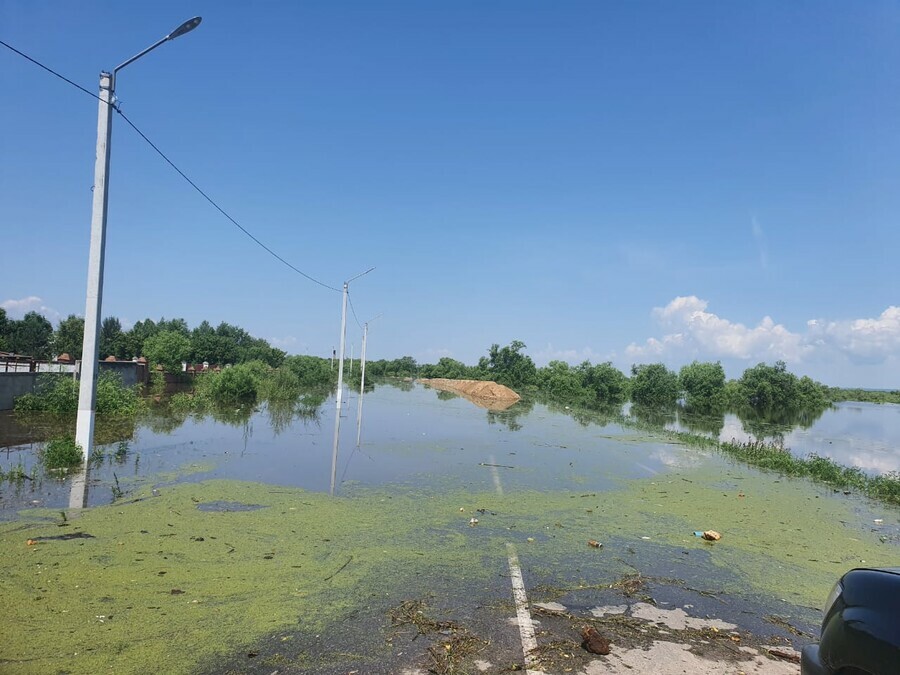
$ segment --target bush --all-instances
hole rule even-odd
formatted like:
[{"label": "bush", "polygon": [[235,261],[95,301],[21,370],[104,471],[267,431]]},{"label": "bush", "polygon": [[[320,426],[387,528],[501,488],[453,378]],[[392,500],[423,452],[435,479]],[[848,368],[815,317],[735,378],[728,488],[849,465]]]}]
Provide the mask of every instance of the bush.
[{"label": "bush", "polygon": [[299,383],[303,388],[318,387],[330,387],[336,382],[338,369],[336,366],[332,368],[330,360],[306,355],[287,356],[281,368],[287,368],[296,375]]},{"label": "bush", "polygon": [[265,364],[257,361],[253,361],[227,368],[217,373],[205,373],[197,378],[197,396],[216,404],[254,403],[257,398],[260,384],[267,374],[268,368]]},{"label": "bush", "polygon": [[[38,378],[35,392],[18,397],[15,402],[15,410],[19,412],[47,412],[57,414],[76,414],[78,407],[79,389],[80,383],[69,376],[50,374],[45,374]],[[106,371],[101,371],[98,377],[95,406],[96,414],[133,416],[140,409],[141,399],[136,388],[123,387],[119,375]]]},{"label": "bush", "polygon": [[271,401],[287,402],[296,400],[300,396],[301,390],[301,385],[298,376],[289,368],[280,368],[272,374],[261,381],[258,390],[259,396],[264,399]]},{"label": "bush", "polygon": [[45,468],[49,469],[70,468],[81,464],[83,460],[83,453],[81,447],[70,437],[50,440],[45,446],[42,452],[42,460]]},{"label": "bush", "polygon": [[679,374],[680,387],[684,391],[687,407],[700,410],[718,410],[725,407],[725,385],[726,379],[724,370],[720,362],[712,363],[695,361],[682,367]]},{"label": "bush", "polygon": [[638,405],[648,407],[657,407],[672,406],[676,403],[679,396],[679,387],[678,376],[662,363],[646,365],[632,365],[631,394],[631,400]]}]

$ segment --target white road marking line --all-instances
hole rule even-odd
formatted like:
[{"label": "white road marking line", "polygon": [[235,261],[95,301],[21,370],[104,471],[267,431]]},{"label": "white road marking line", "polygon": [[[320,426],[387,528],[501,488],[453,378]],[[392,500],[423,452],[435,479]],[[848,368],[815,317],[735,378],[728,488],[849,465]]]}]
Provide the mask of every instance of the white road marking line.
[{"label": "white road marking line", "polygon": [[534,652],[537,648],[534,627],[528,605],[528,601],[520,566],[515,547],[512,543],[507,542],[508,558],[514,601],[516,606],[517,618],[525,660],[526,675],[543,675],[542,671],[534,670],[535,661]]},{"label": "white road marking line", "polygon": [[[542,671],[533,669],[535,662],[534,652],[537,648],[533,621],[530,612],[520,565],[514,544],[507,541],[508,561],[514,600],[516,607],[517,618],[525,663],[526,675],[544,675]],[[490,466],[496,491],[499,495],[503,496],[503,490],[497,466]],[[490,455],[490,464],[496,464],[495,456]]]},{"label": "white road marking line", "polygon": [[503,496],[503,489],[501,484],[500,479],[499,473],[496,466],[494,466],[496,463],[495,457],[492,455],[489,456],[491,466],[490,467],[491,472],[496,491],[499,495]]}]

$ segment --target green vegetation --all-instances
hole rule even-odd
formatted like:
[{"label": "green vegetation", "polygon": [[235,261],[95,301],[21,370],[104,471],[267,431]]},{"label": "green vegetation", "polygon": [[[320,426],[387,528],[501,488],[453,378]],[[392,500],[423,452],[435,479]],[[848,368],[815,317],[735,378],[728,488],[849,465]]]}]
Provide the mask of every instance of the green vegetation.
[{"label": "green vegetation", "polygon": [[[281,367],[273,368],[261,360],[250,361],[216,371],[200,372],[193,377],[193,392],[176,394],[167,401],[171,410],[179,415],[200,412],[209,413],[227,423],[233,423],[235,405],[250,412],[257,403],[264,401],[268,403],[270,415],[279,428],[284,428],[290,419],[309,416],[315,412],[336,384],[337,370],[332,370],[328,360],[309,356],[293,356],[285,359]],[[242,412],[237,418],[245,419]]]},{"label": "green vegetation", "polygon": [[[184,319],[160,319],[157,323],[149,319],[139,321],[128,331],[123,331],[119,319],[115,317],[105,317],[98,338],[100,360],[110,356],[124,361],[144,355],[153,366],[161,365],[170,373],[181,372],[181,362],[207,363],[221,366],[258,360],[277,368],[285,359],[285,352],[272,347],[266,340],[254,337],[242,328],[223,322],[214,328],[206,320],[192,330]],[[66,353],[77,360],[81,358],[84,327],[84,319],[73,314],[62,320],[55,331],[48,320],[36,312],[29,312],[22,320],[9,320],[4,309],[0,308],[0,349],[39,359],[46,359]]]},{"label": "green vegetation", "polygon": [[747,406],[760,411],[771,412],[788,410],[826,408],[829,403],[825,387],[807,377],[798,378],[787,370],[785,362],[778,361],[772,366],[762,363],[746,370],[738,381],[736,390],[737,400],[731,403],[741,406]]},{"label": "green vegetation", "polygon": [[854,388],[848,388],[826,387],[826,395],[830,401],[836,402],[843,401],[851,401],[877,403],[881,404],[885,403],[900,404],[900,390],[886,391],[877,391]]},{"label": "green vegetation", "polygon": [[84,318],[74,315],[69,315],[66,319],[61,320],[51,339],[51,345],[52,353],[58,355],[67,354],[74,359],[82,359],[84,324]]},{"label": "green vegetation", "polygon": [[[76,414],[78,405],[79,382],[67,375],[55,374],[44,374],[38,377],[34,393],[22,395],[15,400],[15,411],[20,412],[46,412],[63,415]],[[113,372],[101,371],[98,376],[95,411],[99,414],[110,415],[133,416],[142,408],[142,402],[137,389],[124,387],[119,376]]]},{"label": "green vegetation", "polygon": [[0,307],[0,349],[18,354],[29,355],[38,358],[48,358],[51,353],[51,343],[53,335],[53,326],[46,318],[34,311],[28,313],[20,320],[11,320],[7,318],[6,311]]},{"label": "green vegetation", "polygon": [[11,467],[8,471],[4,471],[0,467],[0,482],[5,481],[12,483],[21,483],[25,480],[33,480],[34,476],[30,476],[26,473],[24,464],[20,460],[19,463]]},{"label": "green vegetation", "polygon": [[41,460],[45,468],[52,470],[68,468],[80,465],[83,459],[83,455],[81,447],[75,443],[74,439],[70,437],[51,440],[44,447],[41,452]]},{"label": "green vegetation", "polygon": [[679,397],[679,383],[678,376],[661,363],[645,365],[633,365],[631,383],[631,401],[637,405],[650,408],[669,407],[674,406]]},{"label": "green vegetation", "polygon": [[154,365],[161,365],[166,372],[173,373],[182,372],[182,363],[190,358],[192,345],[189,337],[185,333],[169,330],[164,330],[147,337],[143,344],[143,355]]},{"label": "green vegetation", "polygon": [[862,472],[859,468],[842,466],[833,460],[813,453],[804,458],[797,458],[781,445],[755,441],[740,443],[733,441],[717,445],[721,452],[737,458],[751,465],[790,476],[807,477],[834,487],[859,491],[871,498],[894,504],[900,505],[900,473],[894,472],[870,476]]},{"label": "green vegetation", "polygon": [[696,361],[682,367],[678,376],[680,388],[684,393],[686,407],[693,410],[722,410],[726,404],[726,397],[725,390],[726,378],[724,370],[720,362],[712,363],[703,363]]},{"label": "green vegetation", "polygon": [[488,351],[488,357],[483,357],[479,360],[478,369],[484,374],[480,379],[489,379],[512,388],[522,388],[537,384],[537,369],[531,358],[523,353],[526,346],[522,341],[514,340],[510,345],[500,348],[498,344],[492,344]]}]

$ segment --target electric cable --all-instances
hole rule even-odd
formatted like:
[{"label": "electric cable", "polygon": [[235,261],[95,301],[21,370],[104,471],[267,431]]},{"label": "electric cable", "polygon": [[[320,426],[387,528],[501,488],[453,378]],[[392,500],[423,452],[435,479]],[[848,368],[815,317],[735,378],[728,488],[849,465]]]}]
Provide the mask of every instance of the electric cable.
[{"label": "electric cable", "polygon": [[351,310],[354,318],[360,330],[363,330],[363,327],[359,320],[354,308],[350,294],[348,289],[347,295]]},{"label": "electric cable", "polygon": [[[220,206],[189,177],[121,111],[120,107],[112,103],[112,107],[125,121],[147,144],[207,201],[227,219],[259,246],[279,261],[308,280],[313,282],[324,288],[340,293],[340,289],[329,285],[304,272],[286,260],[266,245],[239,223]],[[102,101],[99,96],[3,41],[0,39],[0,44],[51,74],[71,85],[95,99]]]}]

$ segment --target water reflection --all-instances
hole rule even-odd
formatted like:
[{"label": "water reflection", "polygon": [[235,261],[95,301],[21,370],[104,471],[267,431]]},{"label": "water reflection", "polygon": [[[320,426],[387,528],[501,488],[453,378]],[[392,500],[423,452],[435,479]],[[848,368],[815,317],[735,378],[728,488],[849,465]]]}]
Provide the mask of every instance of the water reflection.
[{"label": "water reflection", "polygon": [[711,411],[693,410],[689,408],[678,406],[676,413],[676,423],[678,427],[685,429],[693,433],[705,434],[718,438],[722,432],[725,424],[725,415],[724,411],[719,412]]},{"label": "water reflection", "polygon": [[[75,417],[48,413],[2,411],[0,415],[0,448],[7,448],[32,443],[42,443],[55,438],[74,436]],[[138,424],[136,418],[126,417],[113,418],[98,416],[95,425],[95,442],[100,445],[133,440]]]},{"label": "water reflection", "polygon": [[599,406],[591,408],[574,407],[552,400],[540,400],[551,412],[571,417],[583,427],[594,425],[603,427],[608,425],[622,423],[622,405]]},{"label": "water reflection", "polygon": [[[41,442],[22,443],[0,453],[0,470],[8,473],[19,468],[34,479],[0,483],[0,514],[31,506],[64,508],[71,500],[96,505],[116,498],[116,489],[130,495],[160,480],[196,480],[219,477],[293,485],[315,490],[340,490],[345,483],[371,485],[412,480],[426,486],[449,475],[476,488],[493,489],[483,462],[515,465],[504,481],[527,488],[598,485],[615,477],[647,476],[670,467],[706,460],[707,455],[689,447],[657,442],[638,442],[620,407],[588,411],[527,397],[505,411],[485,411],[458,397],[439,396],[432,390],[398,381],[401,386],[379,386],[365,397],[366,444],[340,455],[340,417],[347,414],[351,403],[335,412],[336,438],[330,425],[322,424],[323,405],[335,405],[335,399],[307,398],[292,405],[274,404],[189,414],[155,406],[134,425],[109,433],[119,441],[95,447],[83,498],[75,481],[45,476],[37,458]],[[774,432],[784,434],[784,444],[801,456],[813,452],[870,471],[900,470],[900,406],[839,405],[815,419],[800,417],[797,427],[775,426]],[[752,432],[770,433],[774,428],[733,414],[705,415],[684,408],[658,412],[631,407],[627,412],[634,421],[743,440]],[[41,435],[47,426],[31,422]],[[23,438],[21,424],[16,427],[19,441]],[[564,476],[557,469],[570,466]]]},{"label": "water reflection", "polygon": [[[532,412],[534,405],[534,399],[521,399],[508,406],[497,409],[487,408],[487,418],[488,424],[505,426],[510,431],[518,431],[522,429],[522,425],[519,421],[520,418],[526,417]],[[467,399],[470,397],[463,397]]]},{"label": "water reflection", "polygon": [[70,509],[79,509],[87,507],[89,495],[88,487],[90,467],[89,465],[79,471],[71,477],[71,485],[68,505]]},{"label": "water reflection", "polygon": [[630,407],[630,415],[640,423],[647,426],[661,429],[665,428],[673,423],[677,421],[677,407],[673,406],[670,408],[651,408],[635,404]]},{"label": "water reflection", "polygon": [[755,439],[783,443],[786,436],[796,429],[809,429],[821,418],[826,409],[796,411],[792,410],[770,411],[764,414],[749,408],[736,412],[737,416],[740,420],[744,431]]}]

